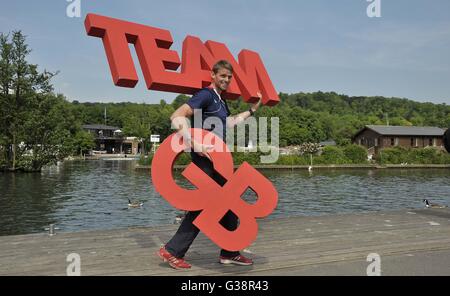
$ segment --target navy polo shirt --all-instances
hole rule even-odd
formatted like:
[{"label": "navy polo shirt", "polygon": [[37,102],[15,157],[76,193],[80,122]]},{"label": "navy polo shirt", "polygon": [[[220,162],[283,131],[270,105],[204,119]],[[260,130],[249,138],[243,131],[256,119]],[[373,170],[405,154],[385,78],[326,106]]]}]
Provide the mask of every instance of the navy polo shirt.
[{"label": "navy polo shirt", "polygon": [[195,119],[193,127],[198,128],[202,128],[208,130],[214,130],[215,126],[214,124],[209,128],[204,127],[204,123],[207,118],[211,117],[215,117],[222,122],[222,135],[219,130],[214,133],[217,135],[225,141],[226,141],[226,119],[230,114],[226,101],[221,99],[215,91],[211,88],[203,88],[195,94],[188,100],[187,104],[195,111],[193,116],[200,116],[199,112],[201,109],[202,123],[201,121],[202,126],[195,126]]}]

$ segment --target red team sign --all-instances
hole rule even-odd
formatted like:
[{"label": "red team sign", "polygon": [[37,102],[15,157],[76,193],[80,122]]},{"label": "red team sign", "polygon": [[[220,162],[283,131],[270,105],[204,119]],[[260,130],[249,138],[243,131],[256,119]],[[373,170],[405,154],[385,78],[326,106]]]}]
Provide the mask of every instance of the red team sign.
[{"label": "red team sign", "polygon": [[[88,35],[102,38],[113,79],[115,85],[132,88],[139,82],[128,44],[134,44],[146,83],[148,89],[169,92],[192,94],[211,83],[210,71],[215,61],[222,59],[228,60],[232,64],[234,71],[234,78],[226,93],[225,98],[236,99],[241,95],[246,102],[254,102],[258,100],[257,92],[261,91],[263,104],[273,106],[279,102],[279,98],[258,53],[244,49],[238,55],[239,65],[228,49],[225,44],[213,41],[208,41],[203,44],[199,38],[192,36],[187,36],[183,43],[182,63],[177,52],[169,49],[173,42],[172,36],[168,30],[152,27],[94,14],[88,14],[85,20],[85,25]],[[181,72],[174,72],[181,64]]]},{"label": "red team sign", "polygon": [[[148,89],[171,92],[192,94],[211,84],[211,68],[217,60],[225,59],[231,63],[234,70],[232,81],[223,98],[236,99],[241,96],[247,102],[255,102],[259,99],[256,92],[262,92],[262,104],[272,106],[279,102],[279,98],[258,53],[244,49],[238,54],[239,64],[234,58],[225,44],[213,41],[202,42],[198,37],[187,36],[183,43],[182,62],[177,52],[169,49],[173,42],[170,31],[94,14],[88,14],[85,20],[85,25],[88,35],[102,38],[113,79],[115,85],[133,88],[139,81],[129,48],[129,43],[134,44],[139,61]],[[194,211],[203,210],[193,222],[202,232],[223,249],[234,251],[248,247],[257,237],[257,224],[255,218],[268,216],[275,208],[278,200],[277,191],[271,182],[245,161],[235,172],[232,157],[225,143],[216,135],[205,130],[191,129],[192,138],[199,143],[215,146],[213,151],[209,152],[215,170],[228,181],[221,187],[192,162],[182,173],[197,189],[191,190],[181,188],[174,181],[172,171],[176,157],[186,149],[180,135],[175,133],[168,137],[157,150],[153,158],[152,167],[152,180],[156,190],[173,206],[183,210]],[[233,231],[228,231],[219,222],[228,211],[232,211],[239,219],[239,227]],[[247,204],[241,197],[249,187],[259,196],[254,204]],[[175,72],[181,66],[181,72]]]}]

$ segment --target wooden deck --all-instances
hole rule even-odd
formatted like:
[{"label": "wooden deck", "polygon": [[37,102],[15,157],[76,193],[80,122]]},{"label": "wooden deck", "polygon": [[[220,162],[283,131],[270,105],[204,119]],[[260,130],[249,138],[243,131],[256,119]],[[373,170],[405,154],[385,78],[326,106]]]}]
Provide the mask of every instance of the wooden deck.
[{"label": "wooden deck", "polygon": [[389,212],[321,216],[317,217],[297,217],[269,220],[259,220],[259,228],[258,240],[243,253],[254,259],[255,264],[249,267],[235,266],[223,266],[218,263],[218,248],[200,233],[187,255],[186,259],[194,266],[189,271],[176,271],[161,262],[155,253],[161,244],[169,239],[176,229],[177,225],[157,227],[120,229],[104,231],[91,231],[72,233],[58,233],[52,237],[45,234],[36,234],[0,237],[0,275],[66,275],[66,269],[69,263],[65,261],[69,253],[78,253],[81,257],[81,275],[88,275],[343,275],[366,275],[366,269],[369,264],[366,260],[368,253],[378,253],[381,257],[382,275],[450,275],[450,209],[420,209]]}]

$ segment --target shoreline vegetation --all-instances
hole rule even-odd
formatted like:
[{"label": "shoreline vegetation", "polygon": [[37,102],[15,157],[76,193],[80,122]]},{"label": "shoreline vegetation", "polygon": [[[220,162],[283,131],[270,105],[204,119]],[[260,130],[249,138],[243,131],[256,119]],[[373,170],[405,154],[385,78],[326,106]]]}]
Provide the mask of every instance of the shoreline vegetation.
[{"label": "shoreline vegetation", "polygon": [[[410,167],[450,167],[450,154],[440,149],[433,147],[429,147],[417,149],[409,149],[400,147],[386,148],[376,155],[369,162],[366,148],[353,144],[344,147],[330,146],[326,146],[314,154],[306,153],[302,155],[279,155],[278,159],[275,163],[263,164],[260,161],[260,156],[265,154],[258,152],[236,152],[232,153],[234,165],[238,166],[245,161],[256,168],[307,168],[311,166],[314,168],[326,167],[337,168],[374,168],[397,167],[403,168]],[[176,166],[184,166],[190,163],[191,159],[189,153],[181,153],[175,162]],[[139,158],[138,166],[150,166],[153,155]]]},{"label": "shoreline vegetation", "polygon": [[[358,165],[352,165],[320,165],[312,166],[311,170],[336,169],[450,169],[450,164],[422,164],[400,165],[378,165],[374,164]],[[308,170],[310,166],[302,165],[253,165],[254,168],[260,170]],[[135,170],[150,170],[152,166],[148,165],[141,165],[137,164],[135,167]],[[188,165],[175,165],[173,170],[183,170]],[[240,165],[234,165],[234,168],[237,169]]]}]

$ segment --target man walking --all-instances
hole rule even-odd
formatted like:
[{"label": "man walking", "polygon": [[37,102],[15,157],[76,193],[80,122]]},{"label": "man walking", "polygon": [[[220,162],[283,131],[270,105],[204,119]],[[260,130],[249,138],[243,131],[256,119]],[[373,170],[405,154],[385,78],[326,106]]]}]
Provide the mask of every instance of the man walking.
[{"label": "man walking", "polygon": [[[257,93],[260,99],[257,103],[251,104],[249,110],[231,117],[226,101],[221,98],[221,94],[226,91],[231,81],[233,74],[233,69],[231,64],[225,60],[220,60],[213,67],[211,74],[212,84],[208,87],[202,89],[189,99],[187,103],[182,105],[172,114],[171,118],[172,124],[184,138],[185,142],[190,144],[192,149],[191,156],[193,162],[217,183],[221,186],[225,184],[227,180],[214,170],[213,164],[208,154],[211,147],[197,142],[190,138],[188,119],[198,112],[202,114],[202,125],[208,117],[210,122],[218,123],[212,131],[225,141],[226,137],[226,127],[231,127],[243,121],[250,116],[259,108],[261,101],[261,94]],[[170,241],[158,251],[157,255],[175,269],[186,269],[192,266],[183,259],[190,246],[198,234],[200,230],[192,223],[201,211],[190,211],[186,215],[177,231]],[[254,264],[252,260],[243,256],[237,251],[230,251],[222,249],[220,253],[219,262],[223,264],[249,265]],[[236,229],[238,225],[238,217],[229,211],[220,222],[226,229],[231,231]]]}]

